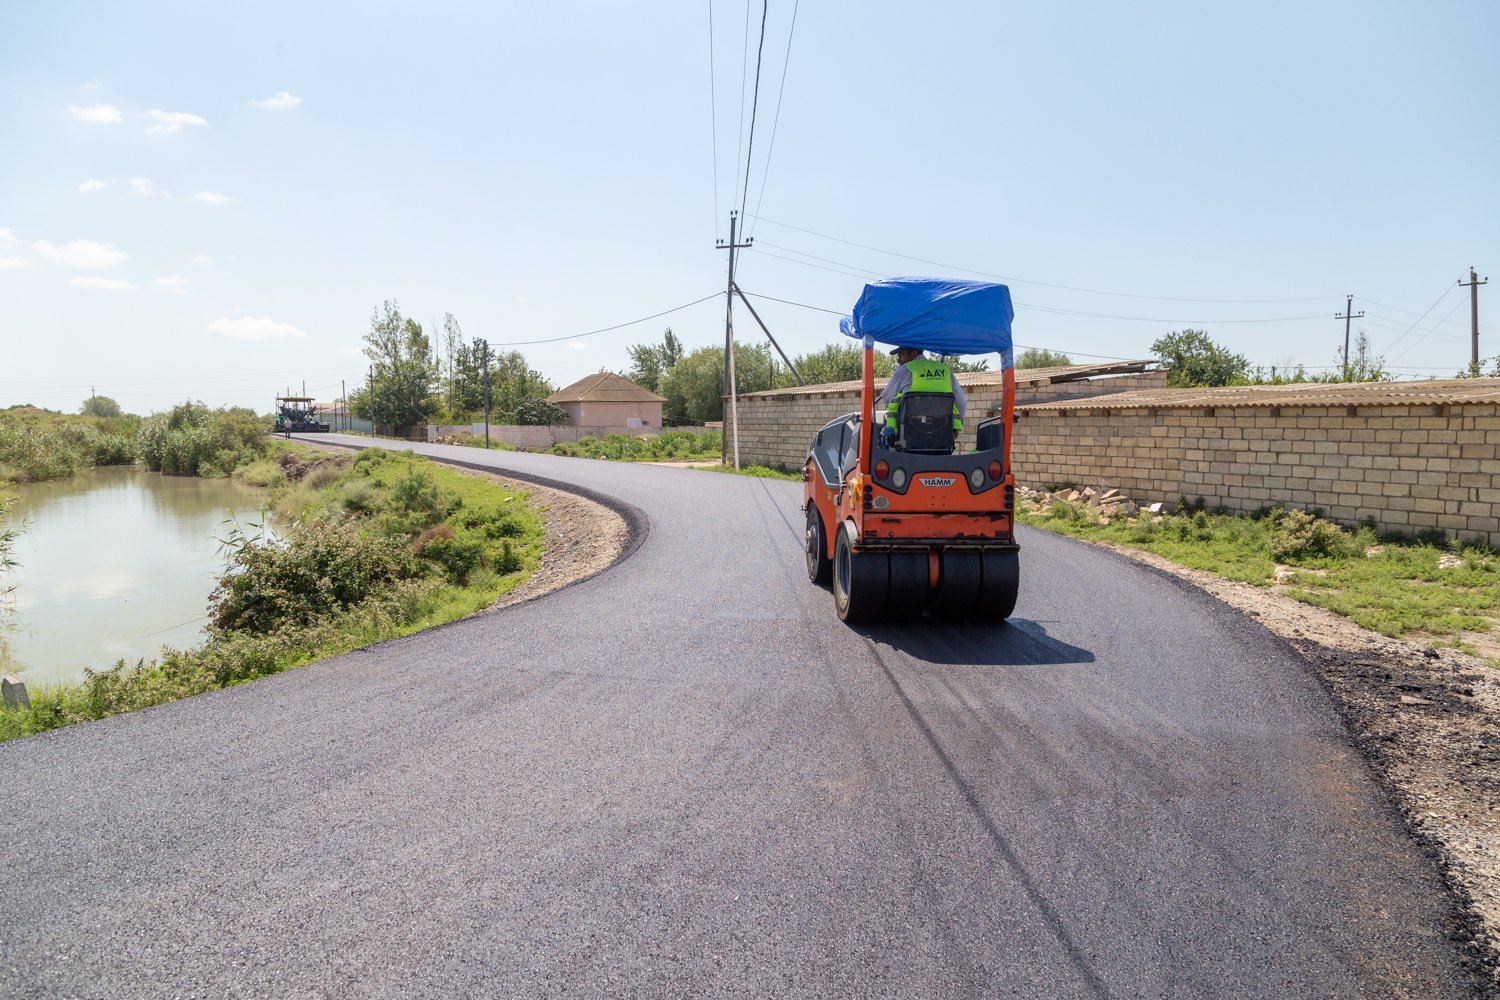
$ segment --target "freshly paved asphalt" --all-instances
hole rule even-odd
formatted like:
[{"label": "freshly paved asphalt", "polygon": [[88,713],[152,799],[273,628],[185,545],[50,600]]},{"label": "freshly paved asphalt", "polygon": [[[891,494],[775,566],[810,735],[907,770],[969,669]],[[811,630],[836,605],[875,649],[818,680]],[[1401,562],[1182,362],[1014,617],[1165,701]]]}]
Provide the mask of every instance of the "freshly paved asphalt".
[{"label": "freshly paved asphalt", "polygon": [[189,701],[0,745],[6,866],[0,882],[0,996],[606,996],[1443,997],[1472,995],[1437,874],[1405,832],[1308,669],[1263,628],[1181,584],[1104,552],[1035,532],[1024,533],[1022,595],[1012,624],[983,628],[919,624],[851,631],[803,575],[798,484],[661,468],[421,445],[416,449],[589,488],[634,508],[644,535],[635,553],[599,576],[535,601]]}]

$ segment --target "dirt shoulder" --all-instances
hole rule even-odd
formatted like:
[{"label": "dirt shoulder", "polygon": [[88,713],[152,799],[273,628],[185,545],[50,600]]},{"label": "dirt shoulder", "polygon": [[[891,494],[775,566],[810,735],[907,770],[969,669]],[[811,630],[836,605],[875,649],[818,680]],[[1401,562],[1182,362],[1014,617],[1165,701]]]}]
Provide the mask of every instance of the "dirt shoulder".
[{"label": "dirt shoulder", "polygon": [[1500,988],[1500,674],[1475,656],[1372,633],[1337,615],[1254,585],[1225,580],[1203,571],[1185,568],[1153,553],[1108,542],[1090,542],[1183,579],[1254,618],[1288,642],[1314,666],[1333,696],[1358,745],[1385,781],[1418,838],[1436,853],[1450,886],[1469,917],[1469,929],[1493,982]]}]

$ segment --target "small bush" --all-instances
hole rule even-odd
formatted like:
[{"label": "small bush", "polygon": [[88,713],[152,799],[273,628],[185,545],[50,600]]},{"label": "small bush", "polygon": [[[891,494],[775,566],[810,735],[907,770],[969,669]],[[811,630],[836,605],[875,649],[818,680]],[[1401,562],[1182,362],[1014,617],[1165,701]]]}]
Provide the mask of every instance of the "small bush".
[{"label": "small bush", "polygon": [[471,571],[479,565],[483,557],[484,545],[476,540],[458,537],[449,529],[446,535],[434,537],[426,543],[421,553],[423,558],[430,560],[443,567],[454,581],[461,584],[466,582]]},{"label": "small bush", "polygon": [[346,510],[359,513],[368,513],[374,510],[379,501],[379,493],[376,487],[366,479],[350,479],[343,484],[339,492],[339,500]]},{"label": "small bush", "polygon": [[1353,536],[1335,524],[1318,518],[1309,512],[1293,510],[1281,512],[1280,516],[1268,517],[1266,542],[1269,552],[1278,562],[1297,563],[1318,559],[1349,559],[1361,551]]}]

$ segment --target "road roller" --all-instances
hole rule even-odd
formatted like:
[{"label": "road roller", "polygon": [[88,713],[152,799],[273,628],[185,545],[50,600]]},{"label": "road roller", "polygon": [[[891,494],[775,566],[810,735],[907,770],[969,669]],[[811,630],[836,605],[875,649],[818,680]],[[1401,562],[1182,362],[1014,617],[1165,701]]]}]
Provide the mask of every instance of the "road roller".
[{"label": "road roller", "polygon": [[[1015,394],[1011,332],[1013,308],[1007,286],[993,283],[923,278],[897,278],[866,285],[850,315],[841,319],[841,332],[863,342],[863,370],[860,409],[829,421],[812,439],[803,470],[807,575],[815,584],[831,584],[838,618],[850,623],[933,618],[996,623],[1012,615],[1019,588],[1019,558],[1014,529],[1015,482],[1011,465],[1011,432]],[[875,413],[874,345],[913,347],[942,356],[999,354],[1003,389],[1000,410],[977,425],[975,451],[958,450],[952,393],[906,391],[896,409],[894,435],[882,434],[888,417]]]}]

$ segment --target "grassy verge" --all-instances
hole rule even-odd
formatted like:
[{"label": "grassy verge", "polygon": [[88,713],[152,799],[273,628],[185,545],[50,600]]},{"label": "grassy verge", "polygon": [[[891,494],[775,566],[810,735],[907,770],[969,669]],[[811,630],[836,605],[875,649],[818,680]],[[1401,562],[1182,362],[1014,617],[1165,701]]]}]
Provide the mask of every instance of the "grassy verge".
[{"label": "grassy verge", "polygon": [[681,430],[668,430],[652,436],[633,437],[619,434],[608,435],[603,438],[585,437],[575,442],[562,442],[545,451],[549,454],[621,461],[647,462],[671,459],[716,460],[721,456],[722,434],[715,430],[696,432]]},{"label": "grassy verge", "polygon": [[794,481],[801,481],[802,477],[801,472],[788,472],[760,465],[744,466],[737,470],[731,466],[722,464],[710,466],[692,466],[695,471],[717,472],[717,473]]},{"label": "grassy verge", "polygon": [[0,741],[153,705],[265,676],[377,641],[406,634],[480,610],[521,584],[540,563],[545,524],[527,505],[527,495],[408,454],[369,449],[352,456],[317,453],[279,444],[267,456],[243,464],[235,472],[242,480],[267,486],[275,514],[288,527],[278,542],[235,528],[226,544],[228,565],[209,601],[209,637],[202,646],[185,650],[164,648],[160,657],[89,672],[80,683],[34,689],[29,710],[0,710]]},{"label": "grassy verge", "polygon": [[[1022,503],[1017,515],[1023,524],[1088,540],[1105,541],[1153,552],[1179,564],[1259,586],[1276,586],[1289,597],[1338,613],[1365,628],[1393,638],[1414,637],[1484,655],[1495,646],[1490,637],[1500,623],[1500,554],[1436,537],[1415,540],[1379,539],[1370,528],[1347,529],[1309,513],[1272,508],[1253,517],[1210,513],[1181,504],[1178,513],[1154,517],[1144,512],[1133,518],[1108,520],[1086,504],[1052,501],[1044,504]],[[1499,667],[1500,658],[1487,657]]]}]

